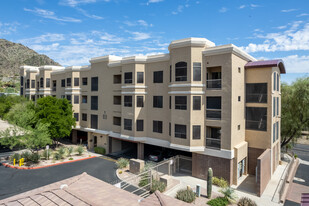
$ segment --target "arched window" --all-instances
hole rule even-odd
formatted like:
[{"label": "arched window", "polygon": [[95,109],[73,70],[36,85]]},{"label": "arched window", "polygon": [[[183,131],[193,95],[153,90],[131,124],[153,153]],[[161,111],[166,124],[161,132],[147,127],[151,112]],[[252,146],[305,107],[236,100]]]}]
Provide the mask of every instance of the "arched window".
[{"label": "arched window", "polygon": [[187,81],[187,63],[185,62],[179,62],[175,64],[175,81]]}]

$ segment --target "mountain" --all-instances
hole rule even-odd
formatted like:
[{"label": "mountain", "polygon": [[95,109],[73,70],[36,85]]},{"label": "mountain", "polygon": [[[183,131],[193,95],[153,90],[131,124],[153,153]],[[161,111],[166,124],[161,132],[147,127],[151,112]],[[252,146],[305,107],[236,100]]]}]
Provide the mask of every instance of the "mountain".
[{"label": "mountain", "polygon": [[60,64],[51,59],[47,56],[45,55],[39,54],[33,50],[21,44],[12,42],[9,41],[4,39],[0,39],[0,76],[8,76],[19,75],[19,67],[23,65],[39,66],[44,65],[55,65],[60,66]]}]

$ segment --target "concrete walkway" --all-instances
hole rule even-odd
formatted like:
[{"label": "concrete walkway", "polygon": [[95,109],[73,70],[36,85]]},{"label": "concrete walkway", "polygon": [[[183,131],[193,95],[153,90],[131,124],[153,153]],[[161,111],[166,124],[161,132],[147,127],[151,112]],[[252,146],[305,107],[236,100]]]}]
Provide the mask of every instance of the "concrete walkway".
[{"label": "concrete walkway", "polygon": [[6,121],[0,119],[0,131],[3,131],[12,126],[14,126],[10,124]]},{"label": "concrete walkway", "polygon": [[[282,203],[279,203],[279,188],[283,181],[285,170],[287,163],[283,161],[283,164],[278,166],[276,170],[268,184],[261,198],[256,195],[255,184],[255,176],[246,176],[241,184],[237,186],[232,186],[235,190],[236,194],[239,198],[243,197],[247,197],[255,201],[258,205],[265,206],[265,205],[269,206],[274,205],[274,206],[283,205]],[[206,189],[207,185],[207,181],[203,180],[187,175],[180,174],[176,174],[173,178],[179,180],[180,184],[163,193],[169,196],[174,197],[179,189],[183,189],[189,186],[195,190],[197,184],[201,185],[202,189]],[[220,193],[220,187],[213,185],[213,193]]]}]

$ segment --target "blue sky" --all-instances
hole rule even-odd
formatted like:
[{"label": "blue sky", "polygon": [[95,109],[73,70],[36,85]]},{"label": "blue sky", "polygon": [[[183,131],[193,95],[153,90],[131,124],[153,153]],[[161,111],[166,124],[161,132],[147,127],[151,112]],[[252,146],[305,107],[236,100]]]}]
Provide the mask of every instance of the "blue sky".
[{"label": "blue sky", "polygon": [[73,65],[87,65],[90,58],[110,54],[121,56],[148,55],[168,52],[167,47],[172,40],[190,37],[204,37],[218,45],[233,43],[258,59],[269,59],[280,58],[284,60],[287,71],[287,75],[282,75],[283,81],[291,82],[298,77],[309,76],[309,0],[257,0],[253,1],[243,0],[98,0],[0,0],[0,37],[15,42],[19,42],[40,53],[47,55],[64,66]]}]

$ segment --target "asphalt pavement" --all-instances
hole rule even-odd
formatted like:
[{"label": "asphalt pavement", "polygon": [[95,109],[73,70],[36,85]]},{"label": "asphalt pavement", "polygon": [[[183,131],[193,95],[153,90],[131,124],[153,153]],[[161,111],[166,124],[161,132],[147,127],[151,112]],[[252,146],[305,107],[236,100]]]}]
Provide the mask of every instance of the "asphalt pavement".
[{"label": "asphalt pavement", "polygon": [[114,182],[118,180],[116,173],[116,167],[115,162],[98,157],[90,159],[74,162],[46,168],[31,170],[22,170],[7,168],[0,164],[0,199],[2,199],[18,194],[40,187],[59,181],[78,175],[82,174],[84,172],[108,183]]}]

